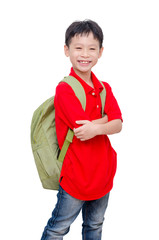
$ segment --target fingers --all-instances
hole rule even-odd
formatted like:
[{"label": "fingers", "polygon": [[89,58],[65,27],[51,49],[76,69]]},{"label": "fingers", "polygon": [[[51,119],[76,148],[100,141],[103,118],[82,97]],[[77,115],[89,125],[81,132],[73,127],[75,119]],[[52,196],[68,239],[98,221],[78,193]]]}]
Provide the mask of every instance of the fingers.
[{"label": "fingers", "polygon": [[82,129],[84,127],[80,127],[75,129],[74,127],[74,130],[73,130],[76,137],[78,139],[81,141],[85,141],[84,135]]},{"label": "fingers", "polygon": [[76,121],[76,124],[81,125],[83,125],[89,123],[89,121],[87,120],[80,120]]},{"label": "fingers", "polygon": [[85,124],[89,122],[90,121],[84,120],[78,120],[80,121],[76,121],[76,124],[82,125],[81,127],[75,128],[73,130],[76,137],[80,139],[82,137],[83,133],[82,132],[84,123]]},{"label": "fingers", "polygon": [[80,131],[81,133],[81,127],[77,128],[74,128],[73,130],[76,136]]},{"label": "fingers", "polygon": [[89,125],[91,122],[87,120],[80,120],[76,121],[76,124],[78,124],[82,126],[73,129],[75,135],[77,139],[80,139],[78,140],[82,141],[88,140],[88,132],[87,134],[89,126]]}]

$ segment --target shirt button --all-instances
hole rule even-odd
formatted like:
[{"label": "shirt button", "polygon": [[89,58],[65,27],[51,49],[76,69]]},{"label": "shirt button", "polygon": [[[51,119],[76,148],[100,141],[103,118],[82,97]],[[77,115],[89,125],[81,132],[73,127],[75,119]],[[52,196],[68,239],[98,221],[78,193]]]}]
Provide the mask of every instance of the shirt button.
[{"label": "shirt button", "polygon": [[99,108],[99,105],[97,105],[97,108]]},{"label": "shirt button", "polygon": [[92,92],[93,97],[95,94],[95,92]]}]

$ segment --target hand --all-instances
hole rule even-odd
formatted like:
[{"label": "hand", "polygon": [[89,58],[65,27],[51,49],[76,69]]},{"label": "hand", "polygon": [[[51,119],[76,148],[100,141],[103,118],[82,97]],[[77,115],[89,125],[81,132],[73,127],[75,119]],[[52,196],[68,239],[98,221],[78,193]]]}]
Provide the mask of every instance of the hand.
[{"label": "hand", "polygon": [[76,124],[82,125],[81,127],[77,128],[74,129],[74,133],[77,138],[82,141],[85,141],[90,139],[96,136],[97,135],[96,133],[97,127],[96,129],[96,124],[93,123],[87,120],[79,120],[81,121],[76,121]]}]

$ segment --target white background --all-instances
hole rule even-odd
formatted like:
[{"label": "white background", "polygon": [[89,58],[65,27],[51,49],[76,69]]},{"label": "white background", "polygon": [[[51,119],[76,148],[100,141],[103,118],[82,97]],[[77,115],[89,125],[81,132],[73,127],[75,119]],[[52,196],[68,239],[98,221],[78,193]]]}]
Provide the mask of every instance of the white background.
[{"label": "white background", "polygon": [[[130,1],[126,0],[96,1],[85,0],[77,1],[69,0],[65,1],[41,0],[13,1],[1,0],[0,5],[0,77],[1,84],[0,91],[1,114],[0,121],[1,156],[0,193],[0,214],[1,240],[39,240],[46,223],[56,202],[56,192],[42,189],[32,155],[30,143],[30,124],[33,112],[42,102],[54,94],[55,86],[64,76],[69,74],[71,66],[68,59],[64,56],[63,50],[65,30],[74,20],[82,20],[89,18],[97,22],[102,27],[104,34],[104,55],[93,70],[99,79],[106,81],[110,84],[117,99],[123,114],[123,131],[119,134],[110,137],[113,146],[118,153],[118,169],[115,179],[103,228],[103,239],[112,240],[120,239],[125,240],[136,240],[140,239],[149,240],[159,240],[158,226],[159,216],[159,172],[158,156],[159,120],[158,108],[159,100],[159,9],[157,0],[136,0]],[[81,217],[80,215],[71,228],[70,233],[64,238],[68,240],[81,239]]]}]

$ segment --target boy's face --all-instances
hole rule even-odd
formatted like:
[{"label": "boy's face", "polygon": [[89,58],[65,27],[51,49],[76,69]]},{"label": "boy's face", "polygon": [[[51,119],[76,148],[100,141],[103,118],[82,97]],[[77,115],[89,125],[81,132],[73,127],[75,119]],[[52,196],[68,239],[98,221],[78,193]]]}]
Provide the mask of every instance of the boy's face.
[{"label": "boy's face", "polygon": [[92,68],[97,62],[100,57],[101,57],[103,50],[103,48],[100,48],[99,45],[99,41],[96,39],[94,37],[92,33],[89,33],[89,35],[75,35],[71,40],[69,47],[65,46],[67,45],[64,46],[65,54],[68,58],[69,57],[75,72],[78,74],[83,73],[83,74],[90,73]]}]

